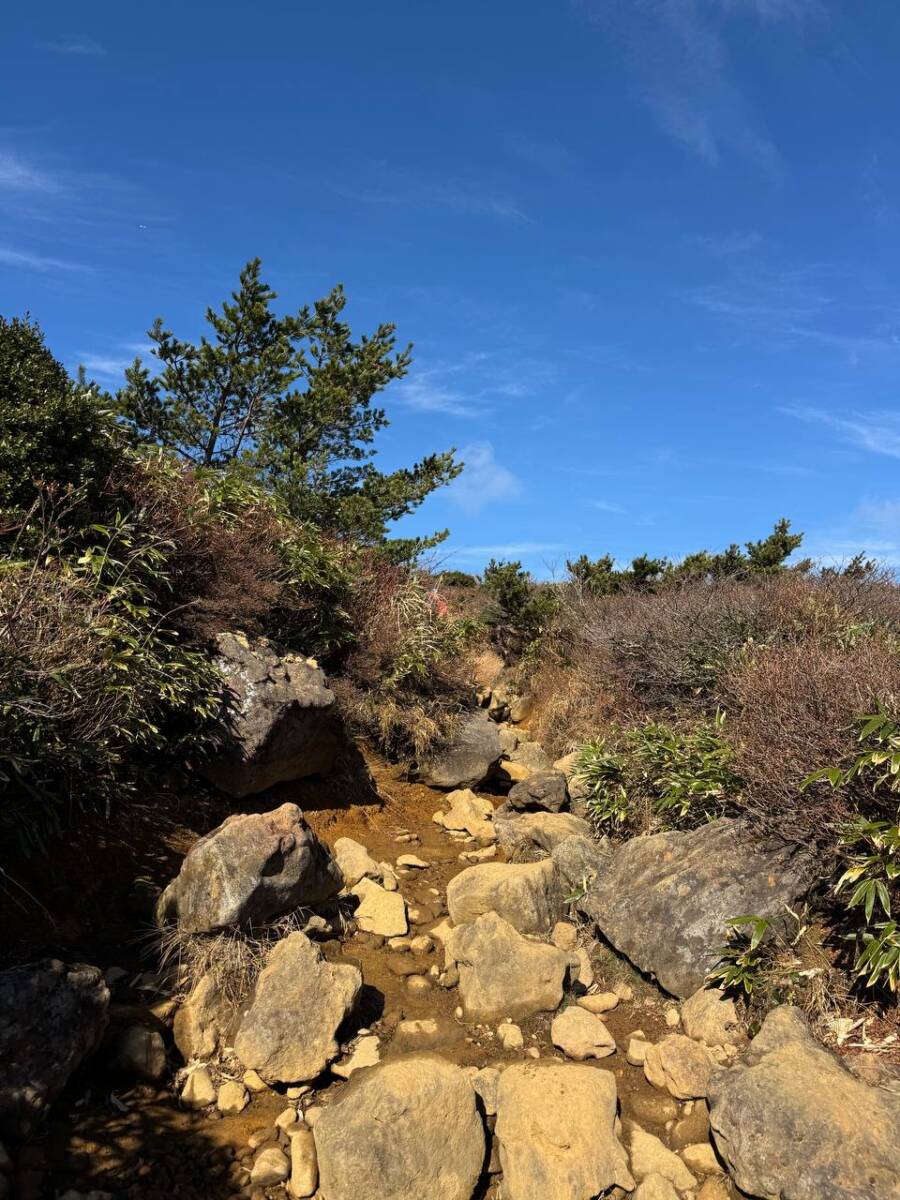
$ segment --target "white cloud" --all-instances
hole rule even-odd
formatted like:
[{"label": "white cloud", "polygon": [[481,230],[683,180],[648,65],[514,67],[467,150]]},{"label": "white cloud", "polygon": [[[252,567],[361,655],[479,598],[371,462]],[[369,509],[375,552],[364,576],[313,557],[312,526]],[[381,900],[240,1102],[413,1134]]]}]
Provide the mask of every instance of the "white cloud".
[{"label": "white cloud", "polygon": [[603,500],[590,500],[590,505],[598,510],[614,514],[624,514],[626,510],[622,506]]},{"label": "white cloud", "polygon": [[82,264],[53,257],[39,255],[6,247],[0,247],[0,265],[42,272],[61,271],[87,271],[91,269]]},{"label": "white cloud", "polygon": [[820,424],[832,430],[844,441],[870,452],[894,458],[900,458],[900,410],[879,410],[868,412],[852,412],[846,415],[838,415],[827,410],[810,406],[794,406],[782,410],[789,415],[809,423]]},{"label": "white cloud", "polygon": [[0,151],[0,187],[25,191],[54,192],[60,190],[57,181],[42,171],[36,168],[19,155],[5,151]]},{"label": "white cloud", "polygon": [[465,465],[463,472],[446,490],[444,495],[468,513],[477,513],[490,504],[518,496],[522,490],[521,482],[512,471],[496,460],[493,446],[488,442],[476,442],[462,448],[459,456]]},{"label": "white cloud", "polygon": [[406,380],[397,385],[394,394],[397,400],[405,407],[419,412],[440,413],[463,417],[473,417],[485,415],[489,410],[482,406],[477,406],[461,393],[444,385],[432,382],[426,376],[416,379]]},{"label": "white cloud", "polygon": [[72,37],[53,42],[43,43],[45,49],[60,54],[74,56],[102,56],[106,54],[105,48],[92,38],[84,37]]},{"label": "white cloud", "polygon": [[564,551],[566,547],[560,543],[519,541],[515,542],[456,547],[452,546],[447,548],[448,555],[460,559],[481,561],[488,558],[503,559],[520,559],[531,555]]}]

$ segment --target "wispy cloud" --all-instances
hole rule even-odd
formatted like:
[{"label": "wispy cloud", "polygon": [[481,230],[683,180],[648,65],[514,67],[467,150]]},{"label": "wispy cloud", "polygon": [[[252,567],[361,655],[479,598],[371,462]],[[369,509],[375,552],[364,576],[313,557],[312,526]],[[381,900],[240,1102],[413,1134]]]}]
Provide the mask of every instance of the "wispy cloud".
[{"label": "wispy cloud", "polygon": [[425,179],[404,168],[393,167],[382,163],[369,166],[370,181],[332,185],[338,194],[348,199],[367,204],[390,206],[414,206],[420,209],[435,208],[448,210],[462,216],[491,218],[518,224],[533,224],[533,219],[518,200],[501,188],[492,186],[490,182],[464,178]]},{"label": "wispy cloud", "polygon": [[427,378],[404,380],[395,390],[394,395],[401,405],[414,411],[426,413],[440,413],[461,417],[476,417],[486,415],[489,410],[472,402],[462,393],[451,388],[431,381]]},{"label": "wispy cloud", "polygon": [[0,265],[45,273],[56,271],[89,271],[91,268],[83,264],[54,257],[41,255],[8,247],[0,247]]},{"label": "wispy cloud", "polygon": [[449,546],[448,554],[461,559],[472,560],[482,560],[491,558],[502,559],[515,559],[524,558],[532,555],[559,552],[567,549],[562,543],[527,541],[467,546]]},{"label": "wispy cloud", "polygon": [[490,442],[473,442],[461,449],[460,456],[465,465],[463,472],[445,491],[444,495],[467,513],[473,514],[496,502],[516,498],[522,491],[521,482],[512,471],[496,459],[494,448]]},{"label": "wispy cloud", "polygon": [[88,37],[77,36],[59,39],[55,41],[42,43],[43,47],[52,52],[64,55],[77,56],[102,56],[106,54],[105,48],[97,41]]},{"label": "wispy cloud", "polygon": [[57,192],[62,189],[59,181],[20,155],[12,152],[0,150],[0,188],[30,192]]},{"label": "wispy cloud", "polygon": [[843,441],[872,453],[900,459],[900,410],[879,410],[867,412],[851,412],[847,414],[839,414],[813,406],[790,406],[782,410],[791,416],[809,423],[819,424],[834,431]]},{"label": "wispy cloud", "polygon": [[759,116],[739,85],[731,64],[725,27],[728,17],[747,13],[766,23],[815,14],[819,5],[809,0],[594,0],[581,0],[577,5],[593,23],[621,44],[638,93],[662,130],[709,165],[716,165],[729,154],[740,155],[774,177],[782,173],[782,161]]},{"label": "wispy cloud", "polygon": [[625,514],[625,508],[617,504],[602,500],[590,500],[589,503],[591,507],[601,511],[613,514]]}]

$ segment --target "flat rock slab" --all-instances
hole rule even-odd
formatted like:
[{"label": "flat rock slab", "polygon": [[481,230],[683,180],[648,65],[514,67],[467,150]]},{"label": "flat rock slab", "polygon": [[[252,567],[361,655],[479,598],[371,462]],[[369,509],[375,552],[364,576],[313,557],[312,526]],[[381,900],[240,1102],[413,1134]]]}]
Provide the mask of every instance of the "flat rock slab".
[{"label": "flat rock slab", "polygon": [[159,905],[160,919],[175,918],[183,932],[203,933],[256,924],[265,924],[301,906],[314,907],[332,898],[344,884],[341,871],[330,851],[310,829],[297,806],[289,803],[267,813],[234,814],[194,845],[185,858],[178,875],[165,891]]},{"label": "flat rock slab", "polygon": [[500,1145],[504,1200],[583,1200],[604,1194],[615,1185],[629,1192],[635,1187],[624,1150],[615,1133],[617,1094],[614,1074],[580,1064],[533,1063],[509,1065],[501,1074],[497,1088],[497,1116],[495,1133]]},{"label": "flat rock slab", "polygon": [[473,788],[484,782],[502,755],[501,739],[496,725],[483,710],[479,710],[464,718],[449,744],[419,765],[418,776],[422,782],[429,786],[442,789]]},{"label": "flat rock slab", "polygon": [[565,912],[564,896],[553,862],[549,859],[538,862],[516,864],[506,863],[485,863],[466,868],[451,880],[447,889],[447,905],[451,920],[457,925],[472,921],[488,912],[496,912],[522,933],[548,934]]},{"label": "flat rock slab", "polygon": [[277,784],[326,771],[332,766],[340,741],[340,723],[335,706],[335,695],[327,688],[324,674],[313,661],[295,656],[279,656],[263,643],[251,646],[243,634],[229,633],[218,635],[216,664],[223,676],[231,705],[224,748],[201,767],[204,773],[218,788],[237,798],[260,792]]},{"label": "flat rock slab", "polygon": [[242,1018],[234,1044],[236,1054],[246,1068],[256,1070],[266,1083],[301,1083],[315,1078],[339,1053],[336,1032],[354,1006],[362,985],[359,969],[349,964],[333,964],[324,960],[320,949],[303,934],[296,931],[275,944],[269,953],[257,983],[252,1002]]},{"label": "flat rock slab", "polygon": [[591,837],[591,826],[587,821],[569,813],[533,812],[516,812],[505,808],[494,813],[494,824],[498,845],[507,854],[521,848],[527,852],[536,851],[549,855],[559,843],[572,836]]},{"label": "flat rock slab", "polygon": [[0,1131],[5,1137],[26,1138],[34,1131],[81,1062],[97,1048],[107,1024],[110,994],[100,969],[82,964],[68,965],[49,959],[0,971]]},{"label": "flat rock slab", "polygon": [[719,958],[726,939],[728,918],[747,913],[773,917],[806,893],[814,878],[812,858],[803,847],[776,839],[761,840],[745,821],[724,817],[690,832],[668,832],[629,840],[611,853],[584,896],[577,902],[579,910],[595,922],[602,934],[641,970],[654,975],[664,989],[684,999],[702,987]]},{"label": "flat rock slab", "polygon": [[523,1017],[542,1011],[554,1011],[561,1002],[564,982],[569,963],[568,955],[553,946],[526,938],[494,911],[477,918],[474,922],[454,928],[446,942],[447,961],[455,961],[459,971],[459,990],[466,1018],[478,1021],[495,1021],[506,1016]]},{"label": "flat rock slab", "polygon": [[416,1056],[376,1066],[355,1079],[340,1099],[323,1111],[314,1128],[322,1195],[331,1200],[358,1200],[361,1196],[381,1200],[470,1200],[485,1157],[484,1130],[476,1107],[475,1092],[462,1069],[437,1057]]},{"label": "flat rock slab", "polygon": [[398,891],[388,891],[369,879],[362,879],[352,891],[360,900],[354,916],[360,930],[386,937],[404,936],[408,931],[408,922],[406,902]]},{"label": "flat rock slab", "polygon": [[785,1200],[896,1200],[900,1195],[900,1097],[862,1082],[845,1069],[841,1062],[813,1038],[804,1017],[797,1009],[785,1006],[772,1010],[737,1066],[714,1074],[709,1087],[710,1121],[715,1145],[737,1186],[750,1195]]}]

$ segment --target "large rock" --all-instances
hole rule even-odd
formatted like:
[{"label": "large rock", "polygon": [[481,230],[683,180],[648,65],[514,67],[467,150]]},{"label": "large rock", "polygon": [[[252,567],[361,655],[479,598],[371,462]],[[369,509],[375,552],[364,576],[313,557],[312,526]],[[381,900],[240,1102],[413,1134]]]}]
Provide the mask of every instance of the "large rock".
[{"label": "large rock", "polygon": [[80,1063],[97,1048],[107,1024],[110,993],[98,968],[81,964],[68,965],[49,959],[0,972],[0,1132],[16,1139],[30,1136]]},{"label": "large rock", "polygon": [[560,1005],[569,960],[568,955],[555,947],[525,938],[510,924],[495,912],[489,912],[470,923],[453,929],[446,942],[447,960],[456,962],[459,973],[459,992],[467,1019],[474,1021],[493,1021],[507,1016],[521,1018],[540,1011],[553,1011]]},{"label": "large rock", "polygon": [[617,1094],[614,1074],[581,1064],[530,1063],[510,1065],[501,1073],[497,1094],[497,1116],[495,1134],[499,1141],[504,1200],[589,1200],[616,1186],[630,1192],[634,1186],[624,1151],[615,1133]]},{"label": "large rock", "polygon": [[596,923],[603,935],[641,970],[654,974],[663,988],[677,996],[686,998],[702,987],[726,940],[728,918],[747,913],[774,917],[805,893],[813,880],[812,856],[802,847],[774,838],[760,839],[746,821],[724,817],[690,832],[667,832],[627,841],[612,853],[577,907]]},{"label": "large rock", "polygon": [[348,837],[340,837],[333,842],[333,853],[342,873],[346,887],[352,888],[364,877],[380,882],[383,876],[383,868],[372,858],[364,845]]},{"label": "large rock", "polygon": [[355,1004],[362,982],[359,970],[350,964],[330,964],[323,959],[320,949],[303,934],[296,932],[276,943],[271,950],[257,982],[252,1002],[242,1019],[234,1044],[235,1053],[246,1068],[256,1070],[266,1083],[297,1083],[314,1079],[338,1054],[337,1031]]},{"label": "large rock", "polygon": [[174,917],[184,932],[199,933],[267,923],[301,906],[314,907],[333,897],[343,885],[342,873],[327,847],[313,833],[295,804],[286,804],[268,813],[233,814],[224,823],[196,843],[185,858],[178,876],[167,888],[161,903],[161,917]]},{"label": "large rock", "polygon": [[700,989],[685,1001],[681,1008],[682,1023],[687,1036],[710,1046],[740,1045],[745,1039],[733,999],[717,988],[708,987]]},{"label": "large rock", "polygon": [[434,1057],[413,1057],[379,1065],[357,1077],[341,1098],[324,1110],[314,1126],[321,1193],[330,1200],[359,1200],[360,1196],[386,1200],[470,1200],[485,1157],[484,1133],[471,1084],[458,1066]]},{"label": "large rock", "polygon": [[786,1200],[897,1200],[900,1190],[900,1098],[856,1079],[835,1056],[814,1040],[800,1011],[786,1006],[771,1011],[738,1066],[714,1074],[709,1089],[710,1119],[715,1145],[739,1188],[748,1195]]},{"label": "large rock", "polygon": [[570,1005],[554,1019],[551,1025],[551,1041],[569,1058],[581,1061],[590,1058],[603,1058],[615,1053],[617,1048],[615,1040],[600,1017],[577,1005]]},{"label": "large rock", "polygon": [[408,922],[406,904],[402,896],[398,891],[390,892],[368,878],[360,880],[352,892],[359,900],[359,904],[354,914],[355,919],[360,930],[386,937],[403,936],[408,932]]},{"label": "large rock", "polygon": [[447,902],[450,919],[457,925],[472,921],[486,912],[496,912],[522,933],[548,934],[565,913],[564,895],[551,859],[537,862],[513,864],[507,863],[483,863],[464,869],[451,880],[447,888]]},{"label": "large rock", "polygon": [[279,657],[264,645],[252,647],[242,634],[226,633],[218,636],[216,663],[224,678],[231,702],[227,734],[222,750],[202,768],[207,777],[220,789],[238,798],[254,794],[276,785],[330,769],[338,749],[340,726],[335,707],[335,696],[326,686],[324,674],[313,661],[293,656]]},{"label": "large rock", "polygon": [[508,856],[517,853],[532,854],[536,852],[550,854],[556,846],[567,838],[575,836],[590,838],[591,828],[588,822],[569,813],[543,812],[512,812],[508,811],[496,811],[494,818],[494,828],[499,846]]},{"label": "large rock", "polygon": [[568,804],[568,795],[566,779],[563,773],[552,768],[531,774],[527,779],[515,784],[508,793],[507,802],[510,808],[519,811],[540,811],[558,813]]},{"label": "large rock", "polygon": [[422,782],[432,787],[444,789],[469,788],[476,787],[484,781],[500,758],[502,749],[497,727],[484,711],[477,710],[464,718],[449,744],[419,765],[418,775]]},{"label": "large rock", "polygon": [[176,1012],[173,1023],[173,1036],[175,1043],[185,1062],[212,1059],[225,1041],[235,1018],[235,1006],[226,996],[212,973],[206,973],[199,978],[188,996]]},{"label": "large rock", "polygon": [[713,1064],[713,1060],[705,1046],[681,1034],[670,1034],[656,1044],[648,1045],[643,1063],[645,1076],[653,1086],[666,1091],[676,1099],[684,1100],[706,1096]]}]

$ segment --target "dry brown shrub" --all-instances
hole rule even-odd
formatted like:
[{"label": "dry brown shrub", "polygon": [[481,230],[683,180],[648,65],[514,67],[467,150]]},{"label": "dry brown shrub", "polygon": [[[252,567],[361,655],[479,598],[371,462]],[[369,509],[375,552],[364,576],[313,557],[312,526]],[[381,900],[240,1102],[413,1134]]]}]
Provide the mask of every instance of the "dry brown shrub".
[{"label": "dry brown shrub", "polygon": [[[800,785],[811,772],[825,766],[846,764],[858,745],[855,721],[891,696],[900,696],[900,655],[887,636],[867,636],[846,647],[836,639],[805,638],[798,642],[761,647],[736,659],[722,679],[722,697],[730,712],[726,733],[736,752],[735,769],[747,784],[743,805],[756,818],[800,839],[833,839],[833,825],[849,816],[855,797],[822,784],[803,792]],[[873,794],[867,791],[867,803],[872,806]]]}]

